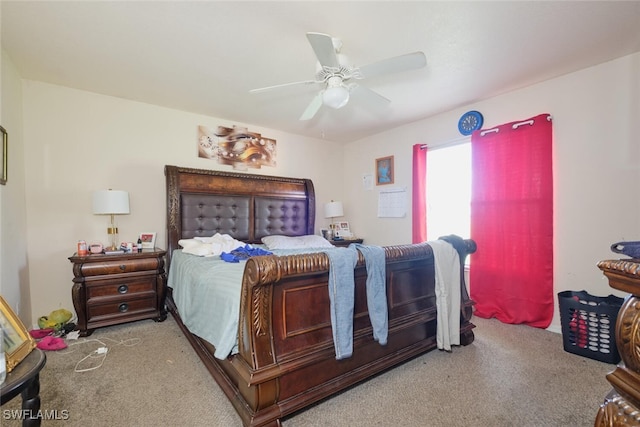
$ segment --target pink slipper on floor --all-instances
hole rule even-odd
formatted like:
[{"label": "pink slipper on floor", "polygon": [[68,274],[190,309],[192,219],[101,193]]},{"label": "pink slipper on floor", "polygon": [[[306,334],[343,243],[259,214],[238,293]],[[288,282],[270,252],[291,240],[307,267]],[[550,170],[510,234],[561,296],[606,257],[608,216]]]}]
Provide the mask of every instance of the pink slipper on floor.
[{"label": "pink slipper on floor", "polygon": [[51,351],[60,350],[68,347],[62,338],[50,336],[47,336],[38,342],[37,347],[42,350]]},{"label": "pink slipper on floor", "polygon": [[29,331],[30,335],[34,338],[36,339],[40,339],[45,337],[51,334],[54,330],[53,328],[47,328],[45,329],[33,329]]}]

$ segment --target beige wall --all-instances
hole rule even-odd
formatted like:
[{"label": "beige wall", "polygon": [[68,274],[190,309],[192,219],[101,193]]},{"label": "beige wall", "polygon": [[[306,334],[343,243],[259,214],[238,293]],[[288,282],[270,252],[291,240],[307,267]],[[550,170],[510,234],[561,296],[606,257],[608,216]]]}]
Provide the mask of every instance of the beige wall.
[{"label": "beige wall", "polygon": [[[129,191],[132,214],[118,217],[121,241],[133,241],[141,231],[157,231],[157,246],[166,248],[164,164],[189,167],[230,170],[229,166],[219,165],[214,161],[197,157],[197,126],[202,125],[211,127],[241,125],[226,120],[198,115],[33,81],[24,81],[25,172],[30,281],[32,296],[33,320],[59,307],[72,308],[71,293],[72,274],[71,265],[67,258],[73,254],[78,240],[107,242],[107,217],[93,215],[91,211],[91,195],[94,190],[110,188]],[[330,142],[306,138],[249,125],[249,129],[277,140],[277,167],[247,170],[251,173],[311,178],[314,182],[318,207],[336,196],[333,189],[341,189],[341,163],[335,170],[339,173],[325,174],[324,166],[335,161],[335,151],[342,149]],[[321,214],[316,222],[319,228],[325,220]]]},{"label": "beige wall", "polygon": [[[412,145],[419,142],[434,145],[458,138],[457,121],[461,114],[471,108],[483,112],[486,128],[531,117],[541,113],[552,113],[554,134],[554,165],[555,293],[564,290],[586,290],[595,295],[621,294],[612,290],[596,265],[599,260],[616,257],[609,249],[612,243],[623,240],[640,240],[640,199],[637,195],[637,185],[640,181],[640,141],[637,135],[637,123],[640,116],[640,54],[635,54],[496,97],[349,144],[346,148],[344,158],[349,167],[345,169],[346,192],[345,197],[348,201],[350,222],[359,235],[372,244],[400,244],[411,240],[411,214],[399,219],[376,217],[378,189],[364,191],[361,184],[362,174],[373,173],[374,158],[395,155],[395,186],[411,189],[411,165]],[[559,331],[560,322],[557,311],[550,329]]]},{"label": "beige wall", "polygon": [[[484,112],[485,128],[547,112],[554,116],[555,164],[555,290],[584,289],[598,295],[613,293],[595,265],[599,260],[613,256],[608,246],[617,240],[640,240],[640,200],[632,193],[631,186],[640,181],[640,144],[633,134],[640,111],[640,53],[458,109],[344,146],[249,125],[249,129],[278,140],[278,167],[258,169],[255,173],[313,178],[317,191],[318,228],[326,225],[321,206],[330,199],[342,199],[353,230],[371,244],[408,243],[411,237],[411,215],[398,219],[376,218],[378,188],[366,192],[362,187],[362,174],[373,173],[374,158],[395,155],[396,185],[411,190],[411,145],[420,142],[436,144],[457,138],[457,120],[464,111],[473,108]],[[196,126],[247,125],[32,81],[23,81],[21,94],[18,75],[3,55],[2,122],[11,124],[10,133],[18,139],[12,144],[9,185],[1,188],[2,226],[2,293],[27,302],[31,293],[31,320],[58,307],[71,308],[71,266],[67,258],[73,253],[77,239],[106,241],[106,218],[91,215],[91,191],[108,188],[130,191],[132,213],[119,219],[121,240],[131,240],[141,231],[158,231],[158,246],[165,246],[165,203],[163,165],[168,164],[201,168],[226,169],[212,161],[196,157]],[[24,104],[23,116],[16,112],[7,115],[6,105],[19,105]],[[7,67],[12,94],[6,94]],[[560,330],[557,314],[551,329]],[[331,175],[325,173],[327,164],[333,164]],[[335,156],[336,150],[344,152],[345,156]],[[21,136],[21,116],[25,133]]]},{"label": "beige wall", "polygon": [[21,79],[9,57],[2,51],[1,62],[0,123],[8,133],[8,180],[6,185],[0,186],[0,293],[25,324],[29,325],[31,317],[31,307],[27,245],[27,235],[23,139]]}]

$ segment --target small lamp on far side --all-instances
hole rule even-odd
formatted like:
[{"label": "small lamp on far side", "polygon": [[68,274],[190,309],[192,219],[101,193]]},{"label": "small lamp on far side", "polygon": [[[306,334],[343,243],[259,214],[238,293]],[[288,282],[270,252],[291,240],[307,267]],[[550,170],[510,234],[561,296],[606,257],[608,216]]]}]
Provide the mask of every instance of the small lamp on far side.
[{"label": "small lamp on far side", "polygon": [[115,215],[128,214],[130,213],[129,201],[129,196],[128,192],[108,189],[110,190],[101,190],[93,192],[93,213],[97,215],[110,215],[110,223],[107,232],[110,237],[110,245],[108,249],[115,250],[119,247],[117,246],[118,238],[118,229],[115,223]]},{"label": "small lamp on far side", "polygon": [[[332,200],[332,201],[326,204],[324,208],[325,212],[325,218],[331,218],[331,223],[334,224],[333,219],[334,218],[343,216],[344,214],[342,202],[338,201],[337,202]],[[335,226],[331,226],[331,238],[336,237],[334,233],[335,233]]]}]

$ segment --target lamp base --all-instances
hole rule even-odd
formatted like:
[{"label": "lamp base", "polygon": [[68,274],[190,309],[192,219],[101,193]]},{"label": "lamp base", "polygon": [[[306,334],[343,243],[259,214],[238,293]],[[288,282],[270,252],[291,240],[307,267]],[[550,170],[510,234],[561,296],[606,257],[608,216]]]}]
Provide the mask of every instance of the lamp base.
[{"label": "lamp base", "polygon": [[118,241],[118,228],[112,225],[112,226],[108,228],[107,232],[110,238],[110,244],[106,249],[111,251],[119,249],[119,247],[117,243]]}]

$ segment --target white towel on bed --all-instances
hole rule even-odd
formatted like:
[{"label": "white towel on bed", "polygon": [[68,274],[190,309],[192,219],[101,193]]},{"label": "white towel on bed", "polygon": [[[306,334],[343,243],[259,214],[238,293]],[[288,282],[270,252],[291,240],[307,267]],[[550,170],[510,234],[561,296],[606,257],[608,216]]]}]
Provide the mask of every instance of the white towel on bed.
[{"label": "white towel on bed", "polygon": [[434,256],[435,282],[437,314],[437,331],[436,340],[438,349],[451,351],[451,345],[460,345],[460,311],[461,299],[460,276],[460,264],[459,255],[452,245],[443,240],[428,241],[428,243],[433,250]]},{"label": "white towel on bed", "polygon": [[214,256],[218,256],[223,252],[229,252],[245,245],[245,242],[234,239],[231,235],[217,233],[210,237],[196,237],[192,239],[182,239],[177,242],[183,248],[183,252],[194,255],[207,257]]}]

